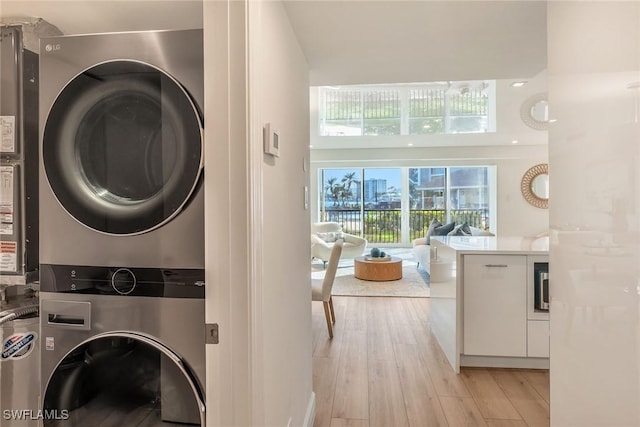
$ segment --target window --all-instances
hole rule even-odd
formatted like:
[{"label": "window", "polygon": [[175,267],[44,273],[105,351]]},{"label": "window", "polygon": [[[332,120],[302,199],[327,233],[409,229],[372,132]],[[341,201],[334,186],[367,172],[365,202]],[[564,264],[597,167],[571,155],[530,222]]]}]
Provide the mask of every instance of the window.
[{"label": "window", "polygon": [[436,219],[442,223],[453,221],[484,229],[489,227],[491,218],[490,187],[490,167],[431,167],[427,168],[353,168],[320,170],[320,220],[339,222],[346,232],[363,236],[372,244],[408,244],[417,237],[424,237],[432,220]]},{"label": "window", "polygon": [[489,106],[495,104],[495,81],[473,81],[469,82],[441,82],[406,85],[379,85],[332,87],[320,87],[320,127],[319,131],[321,136],[361,136],[441,134],[495,132],[494,115]]}]

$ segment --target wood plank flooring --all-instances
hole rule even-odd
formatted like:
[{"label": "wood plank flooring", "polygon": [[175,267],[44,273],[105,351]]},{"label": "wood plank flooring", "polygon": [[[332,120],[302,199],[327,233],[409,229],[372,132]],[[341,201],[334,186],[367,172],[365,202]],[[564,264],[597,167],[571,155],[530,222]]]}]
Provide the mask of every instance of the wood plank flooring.
[{"label": "wood plank flooring", "polygon": [[339,297],[333,296],[336,318],[333,340],[329,340],[322,304],[313,302],[313,385],[316,396],[316,414],[314,427],[405,427],[458,426],[533,427],[549,425],[549,373],[545,370],[529,370],[474,368],[463,368],[460,375],[455,374],[430,331],[429,298],[367,297]]}]

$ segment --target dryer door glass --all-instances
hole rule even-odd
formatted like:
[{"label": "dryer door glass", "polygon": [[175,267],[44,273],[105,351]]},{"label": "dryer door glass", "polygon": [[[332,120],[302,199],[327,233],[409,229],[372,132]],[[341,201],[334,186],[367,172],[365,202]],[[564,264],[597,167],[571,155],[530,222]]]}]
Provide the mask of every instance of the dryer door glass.
[{"label": "dryer door glass", "polygon": [[49,379],[44,396],[44,426],[80,427],[101,425],[106,427],[175,425],[170,423],[204,425],[204,395],[193,374],[181,359],[165,347],[151,339],[130,333],[114,333],[91,340],[75,348],[59,364]]},{"label": "dryer door glass", "polygon": [[200,180],[202,164],[202,130],[200,114],[197,107],[183,87],[170,76],[155,67],[135,61],[114,61],[94,66],[77,76],[65,86],[52,106],[45,124],[43,138],[43,160],[48,181],[59,202],[76,219],[92,229],[111,234],[138,234],[159,227],[174,217],[189,200]]}]

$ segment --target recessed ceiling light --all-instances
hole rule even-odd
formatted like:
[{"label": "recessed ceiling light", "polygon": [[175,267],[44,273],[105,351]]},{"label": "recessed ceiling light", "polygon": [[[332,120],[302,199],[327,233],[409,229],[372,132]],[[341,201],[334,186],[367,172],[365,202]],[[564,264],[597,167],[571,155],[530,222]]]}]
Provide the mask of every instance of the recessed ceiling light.
[{"label": "recessed ceiling light", "polygon": [[512,140],[511,143],[514,144],[518,144],[518,140]]},{"label": "recessed ceiling light", "polygon": [[524,86],[527,82],[528,81],[515,81],[517,82],[512,82],[511,85],[513,87],[520,87]]},{"label": "recessed ceiling light", "polygon": [[557,122],[557,119],[550,119],[549,118],[548,123],[553,123]]},{"label": "recessed ceiling light", "polygon": [[409,147],[413,146],[413,143],[408,143],[408,146],[411,146]]},{"label": "recessed ceiling light", "polygon": [[313,145],[309,145],[309,148],[313,148]]}]

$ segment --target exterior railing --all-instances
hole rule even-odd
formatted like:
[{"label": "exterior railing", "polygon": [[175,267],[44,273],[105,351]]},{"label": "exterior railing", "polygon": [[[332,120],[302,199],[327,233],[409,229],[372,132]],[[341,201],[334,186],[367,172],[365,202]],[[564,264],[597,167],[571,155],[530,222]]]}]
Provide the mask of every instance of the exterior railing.
[{"label": "exterior railing", "polygon": [[[337,222],[341,225],[344,232],[357,235],[361,235],[371,243],[402,243],[401,226],[402,211],[398,209],[373,210],[369,209],[364,210],[364,222],[361,210],[349,209],[336,209],[321,212],[321,221],[330,221]],[[433,209],[429,210],[409,210],[409,237],[410,241],[416,238],[425,236],[431,223],[434,218],[443,224],[446,220],[446,211],[441,209]],[[469,209],[467,210],[450,210],[450,221],[455,221],[457,225],[465,222],[469,225],[483,229],[488,220],[488,209]]]},{"label": "exterior railing", "polygon": [[337,210],[327,210],[321,212],[321,221],[327,221],[336,222],[340,224],[344,232],[357,235],[361,235],[361,212],[359,209],[355,210],[349,209],[341,209]]},{"label": "exterior railing", "polygon": [[[425,236],[433,219],[437,219],[440,223],[444,224],[446,220],[446,212],[443,210],[410,210],[410,240]],[[466,223],[470,226],[484,229],[488,221],[488,209],[464,209],[462,210],[450,210],[450,217],[449,221],[459,224]]]},{"label": "exterior railing", "polygon": [[365,217],[364,226],[364,236],[370,243],[401,243],[401,210],[364,210]]}]

